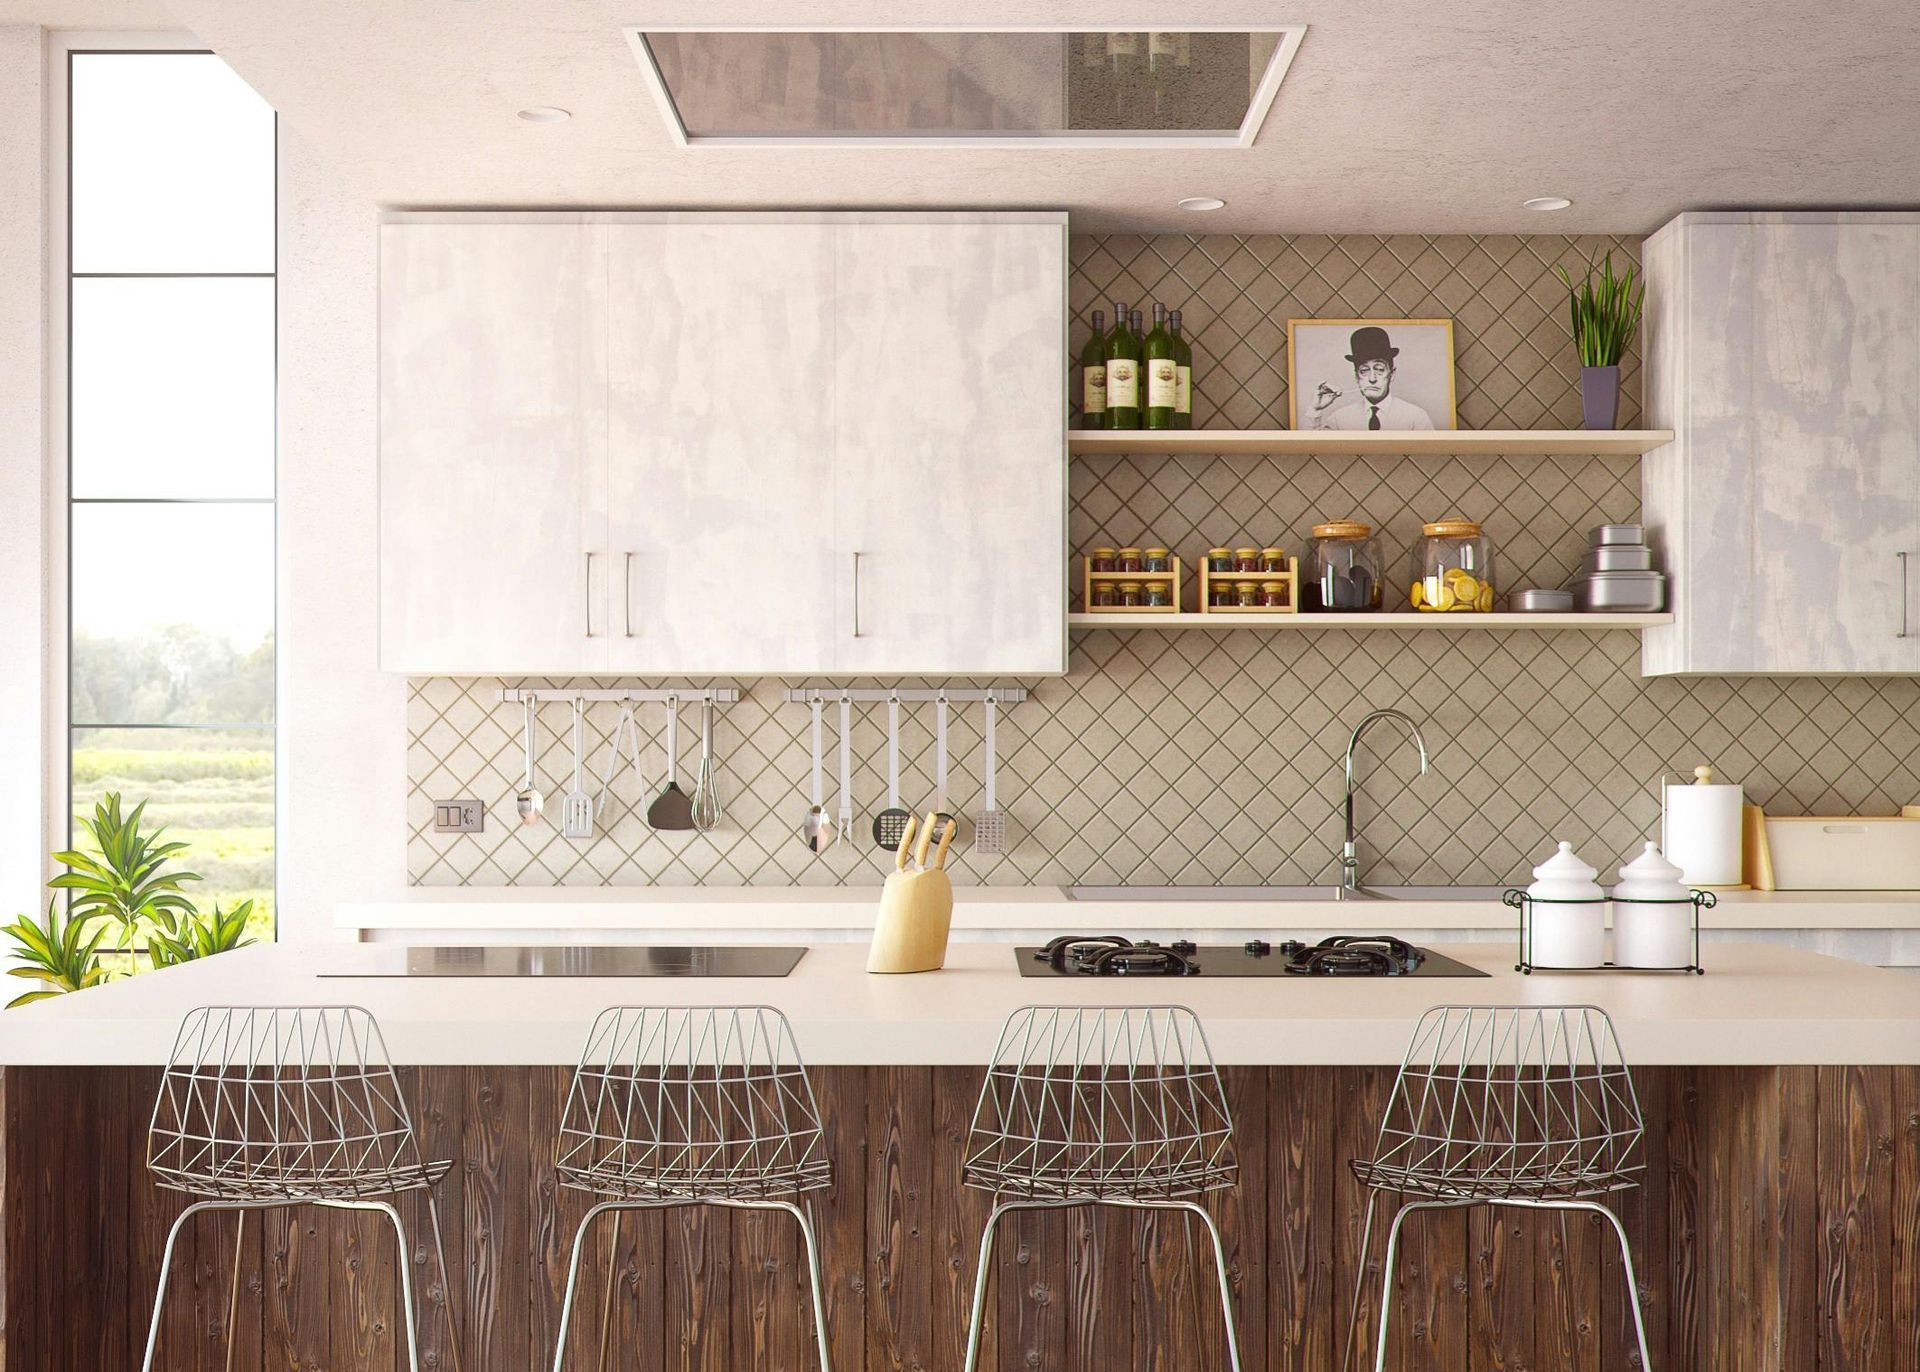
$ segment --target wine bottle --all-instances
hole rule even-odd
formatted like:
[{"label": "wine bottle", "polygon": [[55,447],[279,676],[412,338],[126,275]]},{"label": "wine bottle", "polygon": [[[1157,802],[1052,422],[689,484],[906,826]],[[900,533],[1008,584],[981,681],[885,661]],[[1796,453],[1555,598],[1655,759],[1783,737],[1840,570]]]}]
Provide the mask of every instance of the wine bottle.
[{"label": "wine bottle", "polygon": [[1169,317],[1169,330],[1174,343],[1176,368],[1175,429],[1190,429],[1192,425],[1192,350],[1182,333],[1182,311],[1172,310]]},{"label": "wine bottle", "polygon": [[1140,424],[1140,344],[1137,334],[1129,327],[1130,319],[1127,303],[1116,301],[1114,305],[1115,325],[1105,345],[1107,404],[1107,427],[1113,429],[1137,429]]},{"label": "wine bottle", "polygon": [[1142,342],[1142,368],[1146,375],[1145,427],[1149,429],[1170,429],[1174,427],[1177,392],[1177,365],[1175,345],[1167,327],[1167,310],[1163,303],[1155,302],[1152,306],[1153,327]]},{"label": "wine bottle", "polygon": [[1103,429],[1107,427],[1107,397],[1105,355],[1106,336],[1104,311],[1096,310],[1092,314],[1092,331],[1081,355],[1081,400],[1082,412],[1081,427],[1085,429]]}]

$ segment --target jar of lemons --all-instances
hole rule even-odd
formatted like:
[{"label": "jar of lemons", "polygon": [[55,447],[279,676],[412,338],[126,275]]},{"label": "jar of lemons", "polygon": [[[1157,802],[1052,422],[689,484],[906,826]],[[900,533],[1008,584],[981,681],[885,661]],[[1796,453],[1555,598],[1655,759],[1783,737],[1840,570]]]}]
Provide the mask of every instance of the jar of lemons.
[{"label": "jar of lemons", "polygon": [[1422,612],[1492,612],[1496,595],[1492,545],[1477,522],[1456,518],[1423,524],[1423,538],[1414,550],[1410,596],[1411,607]]}]

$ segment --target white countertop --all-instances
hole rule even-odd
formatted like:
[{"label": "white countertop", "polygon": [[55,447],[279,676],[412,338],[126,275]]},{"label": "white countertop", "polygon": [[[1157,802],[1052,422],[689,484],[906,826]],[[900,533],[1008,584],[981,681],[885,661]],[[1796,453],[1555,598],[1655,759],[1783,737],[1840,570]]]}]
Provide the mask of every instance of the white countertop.
[{"label": "white countertop", "polygon": [[[462,888],[417,888],[406,900],[336,906],[334,928],[350,938],[399,931],[640,931],[712,937],[721,930],[786,930],[871,929],[878,901],[879,887],[693,888]],[[1516,915],[1496,900],[1222,900],[1176,896],[1149,900],[1075,900],[1061,886],[961,888],[955,890],[955,930],[1048,933],[1066,929],[1169,933],[1194,930],[1486,930],[1512,927]],[[1726,891],[1701,919],[1707,930],[1778,929],[1920,929],[1920,891],[1763,892]]]},{"label": "white countertop", "polygon": [[0,1064],[161,1064],[184,1012],[205,1004],[358,1004],[380,1019],[394,1061],[413,1064],[572,1064],[593,1015],[609,1004],[772,1004],[788,1013],[807,1061],[819,1064],[975,1064],[985,1062],[1006,1013],[1029,1003],[1185,1004],[1200,1014],[1219,1061],[1242,1064],[1395,1064],[1417,1016],[1433,1004],[1592,1003],[1612,1013],[1630,1062],[1648,1064],[1920,1063],[1920,978],[1777,946],[1730,944],[1710,949],[1707,975],[1515,974],[1510,944],[1440,945],[1439,950],[1494,974],[1484,979],[1029,979],[1018,977],[1009,944],[954,944],[945,972],[887,978],[865,974],[863,944],[815,946],[785,979],[408,979],[387,975],[404,965],[404,947],[397,945],[262,945],[0,1014]]}]

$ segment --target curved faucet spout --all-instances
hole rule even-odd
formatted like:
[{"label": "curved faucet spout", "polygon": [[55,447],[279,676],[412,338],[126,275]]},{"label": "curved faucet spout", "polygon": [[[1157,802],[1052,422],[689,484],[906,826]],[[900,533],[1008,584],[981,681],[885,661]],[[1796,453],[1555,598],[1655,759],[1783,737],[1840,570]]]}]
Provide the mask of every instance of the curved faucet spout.
[{"label": "curved faucet spout", "polygon": [[1354,759],[1357,746],[1372,725],[1385,720],[1393,720],[1403,725],[1418,750],[1421,776],[1430,771],[1429,756],[1418,724],[1405,713],[1396,709],[1387,708],[1370,711],[1353,729],[1345,754],[1344,841],[1341,857],[1341,888],[1346,891],[1359,891],[1354,803],[1355,787]]}]

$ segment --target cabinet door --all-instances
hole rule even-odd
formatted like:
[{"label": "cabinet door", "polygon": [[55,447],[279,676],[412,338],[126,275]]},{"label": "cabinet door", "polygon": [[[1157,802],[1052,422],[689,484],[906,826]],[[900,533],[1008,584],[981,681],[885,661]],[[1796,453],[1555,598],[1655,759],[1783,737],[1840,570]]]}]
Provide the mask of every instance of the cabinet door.
[{"label": "cabinet door", "polygon": [[381,664],[385,670],[424,674],[596,670],[607,663],[606,546],[596,496],[605,425],[603,278],[591,231],[571,223],[393,223],[381,229]]},{"label": "cabinet door", "polygon": [[835,458],[839,532],[836,670],[852,674],[1059,673],[1065,669],[1064,227],[1059,224],[990,223],[842,223],[837,232]]},{"label": "cabinet door", "polygon": [[1920,624],[1911,623],[1907,571],[1920,553],[1920,229],[1901,223],[1761,223],[1753,229],[1752,349],[1749,433],[1753,444],[1754,622],[1760,670],[1787,672],[1913,672],[1920,667]]},{"label": "cabinet door", "polygon": [[609,230],[610,479],[612,668],[627,672],[764,674],[829,670],[833,640],[832,227],[828,225],[698,222],[616,226]]}]

